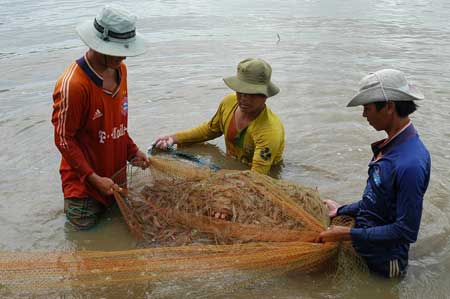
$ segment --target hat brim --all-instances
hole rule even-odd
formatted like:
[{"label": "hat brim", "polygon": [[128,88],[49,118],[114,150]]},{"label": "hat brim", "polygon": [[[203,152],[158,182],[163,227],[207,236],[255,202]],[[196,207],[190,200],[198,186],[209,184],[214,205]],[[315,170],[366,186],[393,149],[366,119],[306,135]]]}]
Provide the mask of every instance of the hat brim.
[{"label": "hat brim", "polygon": [[116,42],[116,40],[105,41],[98,37],[95,29],[94,29],[92,21],[86,21],[77,26],[76,30],[82,41],[90,48],[102,54],[113,56],[124,57],[137,56],[142,54],[146,51],[145,40],[140,34],[136,34],[133,40],[131,40],[128,42],[121,41]]},{"label": "hat brim", "polygon": [[271,97],[277,94],[280,90],[274,83],[270,82],[266,85],[267,84],[253,84],[240,80],[235,76],[231,76],[223,79],[226,85],[231,89],[235,91],[240,93],[251,94],[262,94],[267,97]]},{"label": "hat brim", "polygon": [[[351,107],[368,104],[376,102],[385,102],[386,99],[380,87],[378,85],[377,87],[369,88],[362,91],[355,95],[347,105],[347,107]],[[424,96],[415,85],[409,84],[409,92],[405,92],[399,89],[387,88],[385,86],[384,90],[386,94],[387,99],[391,101],[414,101],[423,100]]]}]

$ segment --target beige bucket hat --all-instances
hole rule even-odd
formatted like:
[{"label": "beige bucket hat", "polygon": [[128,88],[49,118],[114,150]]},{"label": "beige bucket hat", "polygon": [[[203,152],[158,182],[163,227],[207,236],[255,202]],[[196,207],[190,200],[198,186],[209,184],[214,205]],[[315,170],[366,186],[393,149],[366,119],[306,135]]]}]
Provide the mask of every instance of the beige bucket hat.
[{"label": "beige bucket hat", "polygon": [[276,95],[280,90],[275,84],[271,82],[271,78],[272,68],[268,63],[261,59],[248,58],[239,63],[237,69],[237,75],[229,77],[223,79],[226,85],[231,89],[240,93],[253,94],[263,94],[268,97]]},{"label": "beige bucket hat", "polygon": [[347,105],[347,107],[350,107],[367,104],[375,102],[400,101],[412,101],[423,100],[424,96],[417,87],[408,82],[403,72],[393,69],[383,69],[365,76],[360,82],[360,88],[358,94],[355,95]]},{"label": "beige bucket hat", "polygon": [[145,43],[143,37],[136,32],[136,23],[137,17],[118,5],[106,5],[95,18],[94,21],[86,21],[80,24],[76,28],[77,32],[83,42],[90,48],[98,52],[106,55],[123,57],[139,55],[145,53]]}]

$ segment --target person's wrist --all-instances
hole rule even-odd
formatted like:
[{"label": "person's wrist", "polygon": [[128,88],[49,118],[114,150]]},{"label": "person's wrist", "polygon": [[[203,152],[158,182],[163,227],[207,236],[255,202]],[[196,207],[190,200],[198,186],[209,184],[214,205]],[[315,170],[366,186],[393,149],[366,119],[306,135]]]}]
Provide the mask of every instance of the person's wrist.
[{"label": "person's wrist", "polygon": [[336,207],[335,216],[333,217],[339,216],[339,209],[343,206],[341,205]]},{"label": "person's wrist", "polygon": [[350,231],[351,233],[351,227],[343,227],[342,233],[341,236],[342,234],[342,239],[346,241],[351,240],[351,236]]},{"label": "person's wrist", "polygon": [[97,181],[98,183],[98,181],[100,177],[94,172],[92,173],[89,175],[88,175],[87,179],[89,183],[95,184]]}]

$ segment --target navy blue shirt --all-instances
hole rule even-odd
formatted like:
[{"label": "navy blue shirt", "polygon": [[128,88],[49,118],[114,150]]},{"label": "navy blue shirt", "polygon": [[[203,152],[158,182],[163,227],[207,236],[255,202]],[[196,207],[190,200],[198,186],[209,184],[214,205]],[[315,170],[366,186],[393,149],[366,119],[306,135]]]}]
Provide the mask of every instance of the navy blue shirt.
[{"label": "navy blue shirt", "polygon": [[354,216],[356,220],[355,226],[350,233],[354,248],[366,261],[370,268],[385,267],[390,261],[399,260],[405,269],[408,262],[409,245],[416,241],[421,221],[423,197],[428,186],[430,175],[431,160],[429,152],[421,141],[413,125],[409,124],[406,128],[386,144],[381,141],[372,144],[373,158],[369,164],[367,184],[361,201],[340,207],[337,214]]}]

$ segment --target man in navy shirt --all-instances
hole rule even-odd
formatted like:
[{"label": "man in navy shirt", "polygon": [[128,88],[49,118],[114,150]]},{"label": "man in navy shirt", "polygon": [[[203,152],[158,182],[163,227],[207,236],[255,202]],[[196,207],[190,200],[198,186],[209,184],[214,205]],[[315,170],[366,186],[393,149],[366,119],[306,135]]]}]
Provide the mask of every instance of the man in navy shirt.
[{"label": "man in navy shirt", "polygon": [[356,251],[366,262],[370,270],[388,278],[403,276],[407,271],[409,244],[416,241],[421,221],[423,197],[429,184],[431,160],[429,152],[421,141],[408,116],[418,108],[414,101],[423,100],[424,96],[414,85],[409,84],[403,73],[397,70],[385,69],[368,75],[361,80],[359,93],[349,102],[348,107],[363,105],[363,115],[372,127],[379,131],[384,130],[387,134],[387,138],[372,144],[373,157],[369,164],[367,184],[361,200],[352,204],[341,206],[330,200],[325,201],[331,218],[337,215],[347,215],[355,217],[355,227],[332,226],[317,237],[316,242],[327,242],[351,240]]}]

